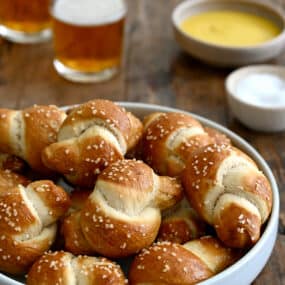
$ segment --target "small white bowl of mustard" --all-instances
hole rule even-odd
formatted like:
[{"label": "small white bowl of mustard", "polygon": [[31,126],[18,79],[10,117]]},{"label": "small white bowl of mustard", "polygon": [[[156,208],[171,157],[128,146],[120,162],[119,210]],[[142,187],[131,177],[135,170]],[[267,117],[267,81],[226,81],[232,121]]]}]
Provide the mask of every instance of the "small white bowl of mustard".
[{"label": "small white bowl of mustard", "polygon": [[186,0],[178,5],[174,10],[172,16],[175,38],[182,48],[191,55],[203,61],[216,65],[233,67],[263,62],[274,58],[280,54],[285,48],[285,15],[281,8],[275,5],[254,0]]}]

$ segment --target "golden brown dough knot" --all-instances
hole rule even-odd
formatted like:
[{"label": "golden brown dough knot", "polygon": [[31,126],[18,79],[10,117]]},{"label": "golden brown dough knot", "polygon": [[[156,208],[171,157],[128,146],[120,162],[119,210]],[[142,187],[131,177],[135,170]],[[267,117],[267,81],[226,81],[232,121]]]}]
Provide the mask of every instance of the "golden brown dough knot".
[{"label": "golden brown dough knot", "polygon": [[63,284],[74,285],[72,284],[83,285],[94,285],[98,284],[103,285],[126,285],[128,283],[119,265],[105,258],[92,257],[86,256],[80,256],[76,257],[67,252],[61,251],[55,252],[47,252],[34,263],[28,274],[27,281],[27,285],[40,285]]},{"label": "golden brown dough knot", "polygon": [[224,145],[212,144],[201,149],[195,155],[191,156],[183,173],[182,178],[187,196],[191,204],[202,218],[215,228],[219,238],[228,246],[240,248],[251,246],[259,239],[260,235],[261,226],[267,219],[271,211],[272,205],[272,191],[268,180],[251,159],[244,153],[236,148],[229,145]]},{"label": "golden brown dough knot", "polygon": [[73,212],[74,211],[80,210],[83,208],[86,201],[93,190],[89,189],[81,188],[75,188],[70,194],[71,206],[69,210],[69,211]]},{"label": "golden brown dough knot", "polygon": [[160,284],[167,285],[176,285],[185,284],[189,285],[196,284],[201,281],[207,279],[223,270],[234,262],[239,257],[238,253],[225,247],[215,238],[208,236],[195,240],[191,241],[183,245],[167,242],[160,242],[155,244],[148,248],[142,250],[141,253],[136,256],[132,262],[129,274],[129,280],[131,285],[141,285],[145,284],[152,285]]},{"label": "golden brown dough knot", "polygon": [[50,144],[56,141],[57,132],[61,124],[66,117],[65,113],[55,106],[39,106],[35,105],[35,106],[19,111],[6,109],[0,109],[0,152],[2,152],[18,156],[27,162],[34,171],[43,174],[50,174],[50,170],[43,165],[41,158],[41,153],[44,148]]},{"label": "golden brown dough knot", "polygon": [[193,239],[195,239],[205,235],[206,224],[197,214],[194,209],[190,206],[188,201],[184,198],[182,201],[172,208],[163,212],[163,217],[159,231],[157,239],[159,241],[168,241],[183,244]]},{"label": "golden brown dough knot", "polygon": [[76,255],[94,255],[95,251],[86,239],[83,233],[80,222],[81,212],[80,210],[79,210],[71,212],[68,216],[67,215],[64,219],[62,223],[60,231],[63,239],[64,245],[65,250],[66,250]]},{"label": "golden brown dough knot", "polygon": [[55,185],[50,180],[44,180],[31,183],[25,187],[21,185],[10,188],[5,192],[0,194],[0,270],[7,273],[16,274],[25,273],[30,265],[50,247],[54,240],[56,233],[56,223],[59,218],[64,215],[69,206],[69,198],[63,189]]},{"label": "golden brown dough knot", "polygon": [[26,167],[26,163],[23,160],[16,156],[3,153],[0,153],[0,169],[9,170],[18,173],[23,173]]},{"label": "golden brown dough knot", "polygon": [[73,184],[85,187],[94,187],[95,181],[99,173],[111,163],[123,158],[127,151],[137,143],[142,133],[142,123],[134,116],[112,102],[105,100],[93,100],[74,108],[70,113],[60,128],[58,136],[58,142],[47,147],[43,153],[43,160],[45,165],[58,172],[63,174]]},{"label": "golden brown dough knot", "polygon": [[204,129],[207,134],[213,139],[213,143],[222,144],[231,145],[232,143],[229,137],[227,137],[227,136],[216,129],[213,129],[215,128],[205,126]]},{"label": "golden brown dough knot", "polygon": [[[85,247],[82,237],[86,239],[92,250],[108,257],[122,257],[130,255],[151,244],[156,238],[159,228],[161,220],[161,210],[165,209],[172,206],[182,198],[182,191],[181,184],[174,178],[157,176],[150,167],[140,161],[130,160],[123,160],[112,164],[99,175],[94,190],[79,214],[75,213],[69,217],[65,230],[70,233],[65,235],[66,243],[74,243],[69,247],[75,252],[76,248],[89,250]],[[76,242],[70,239],[72,229],[77,237]],[[81,229],[77,224],[78,218],[80,221]]]},{"label": "golden brown dough knot", "polygon": [[4,170],[0,169],[0,193],[4,193],[8,191],[11,187],[15,187],[19,185],[20,184],[24,186],[27,186],[31,181],[27,178],[26,177],[16,173],[11,172],[13,171],[8,170]]},{"label": "golden brown dough knot", "polygon": [[212,140],[204,130],[201,124],[190,115],[181,113],[153,113],[145,118],[144,123],[144,131],[142,143],[142,151],[143,159],[156,171],[162,175],[166,175],[173,176],[180,175],[181,171],[184,169],[188,156],[201,147],[209,144],[213,142]]},{"label": "golden brown dough knot", "polygon": [[84,189],[77,188],[72,192],[70,196],[71,202],[71,206],[66,216],[62,221],[60,232],[61,234],[62,240],[64,244],[64,248],[68,251],[76,255],[83,254],[89,255],[94,254],[94,251],[85,238],[81,229],[80,220],[80,213],[92,191]]}]

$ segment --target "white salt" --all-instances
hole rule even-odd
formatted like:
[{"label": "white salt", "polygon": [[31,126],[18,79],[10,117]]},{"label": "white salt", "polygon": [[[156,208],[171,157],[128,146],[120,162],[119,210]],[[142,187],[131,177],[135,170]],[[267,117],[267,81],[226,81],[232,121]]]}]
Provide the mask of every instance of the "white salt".
[{"label": "white salt", "polygon": [[251,74],[243,78],[239,83],[236,88],[236,93],[239,98],[243,101],[255,105],[267,107],[272,107],[285,106],[285,79],[280,76],[276,74],[264,73],[258,73],[254,74]]}]

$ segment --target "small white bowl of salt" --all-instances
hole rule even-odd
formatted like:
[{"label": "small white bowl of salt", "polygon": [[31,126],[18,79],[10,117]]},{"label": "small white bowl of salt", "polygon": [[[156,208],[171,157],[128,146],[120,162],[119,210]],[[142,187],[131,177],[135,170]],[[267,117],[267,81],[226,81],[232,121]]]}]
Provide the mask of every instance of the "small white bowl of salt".
[{"label": "small white bowl of salt", "polygon": [[272,132],[281,131],[285,130],[285,67],[273,65],[254,65],[237,69],[228,76],[225,82],[225,86],[227,91],[227,97],[229,106],[234,116],[242,123],[248,127],[257,131]]}]

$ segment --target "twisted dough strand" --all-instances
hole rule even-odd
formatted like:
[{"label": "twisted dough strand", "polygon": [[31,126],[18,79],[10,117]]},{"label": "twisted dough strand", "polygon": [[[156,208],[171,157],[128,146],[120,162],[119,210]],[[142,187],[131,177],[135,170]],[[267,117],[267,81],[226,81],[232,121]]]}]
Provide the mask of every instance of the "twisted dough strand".
[{"label": "twisted dough strand", "polygon": [[208,236],[194,240],[182,245],[170,242],[160,242],[155,244],[150,247],[143,250],[133,259],[129,273],[129,280],[131,285],[141,285],[145,284],[152,285],[161,284],[168,285],[178,285],[182,284],[189,285],[196,284],[201,281],[207,279],[223,270],[234,262],[239,257],[239,253],[227,248],[216,239],[212,237]]},{"label": "twisted dough strand", "polygon": [[186,193],[190,203],[204,220],[215,227],[217,233],[220,239],[228,246],[241,248],[250,246],[256,242],[259,238],[261,225],[266,221],[271,211],[272,205],[272,193],[270,185],[267,179],[252,160],[245,154],[236,148],[229,145],[223,145],[213,144],[200,149],[197,153],[191,156],[183,173],[182,178]]},{"label": "twisted dough strand", "polygon": [[45,149],[42,156],[44,162],[46,166],[64,175],[72,183],[84,187],[94,187],[97,175],[111,163],[123,158],[127,151],[133,147],[138,141],[142,132],[142,124],[137,118],[112,102],[105,100],[93,100],[74,108],[63,123],[59,131],[58,137],[58,141]]},{"label": "twisted dough strand", "polygon": [[19,111],[7,109],[0,109],[0,131],[1,135],[0,140],[0,152],[2,152],[18,156],[27,162],[34,171],[43,174],[50,174],[51,172],[48,168],[43,165],[41,158],[41,153],[44,148],[50,144],[56,141],[57,133],[59,128],[66,116],[64,112],[55,106],[52,105],[48,106],[41,106],[35,105],[35,106]]},{"label": "twisted dough strand", "polygon": [[25,273],[30,265],[51,246],[55,238],[57,228],[56,223],[59,218],[64,215],[69,206],[69,198],[63,189],[55,185],[50,181],[44,180],[31,183],[25,187],[21,185],[10,188],[6,191],[0,194],[0,270],[7,273],[16,274]]},{"label": "twisted dough strand", "polygon": [[179,113],[154,113],[144,118],[144,130],[142,148],[143,159],[156,171],[160,174],[163,175],[175,176],[180,174],[184,168],[188,157],[191,154],[197,149],[205,145],[212,143],[213,141],[204,130],[201,124],[190,115]]},{"label": "twisted dough strand", "polygon": [[65,238],[65,243],[73,253],[91,253],[98,252],[104,256],[113,257],[122,257],[130,255],[149,245],[155,240],[161,221],[161,210],[171,207],[179,201],[182,197],[182,191],[181,184],[174,178],[157,176],[152,169],[141,161],[129,160],[123,160],[112,164],[103,171],[98,178],[94,190],[88,198],[81,211],[75,212],[65,219],[62,231]]},{"label": "twisted dough strand", "polygon": [[104,258],[91,257],[87,256],[80,256],[76,257],[67,252],[61,251],[55,252],[47,252],[36,262],[32,266],[28,274],[27,281],[27,285],[46,285],[55,284],[78,285],[92,285],[96,284],[105,285],[126,285],[127,281],[125,278],[120,266],[115,263]]}]

